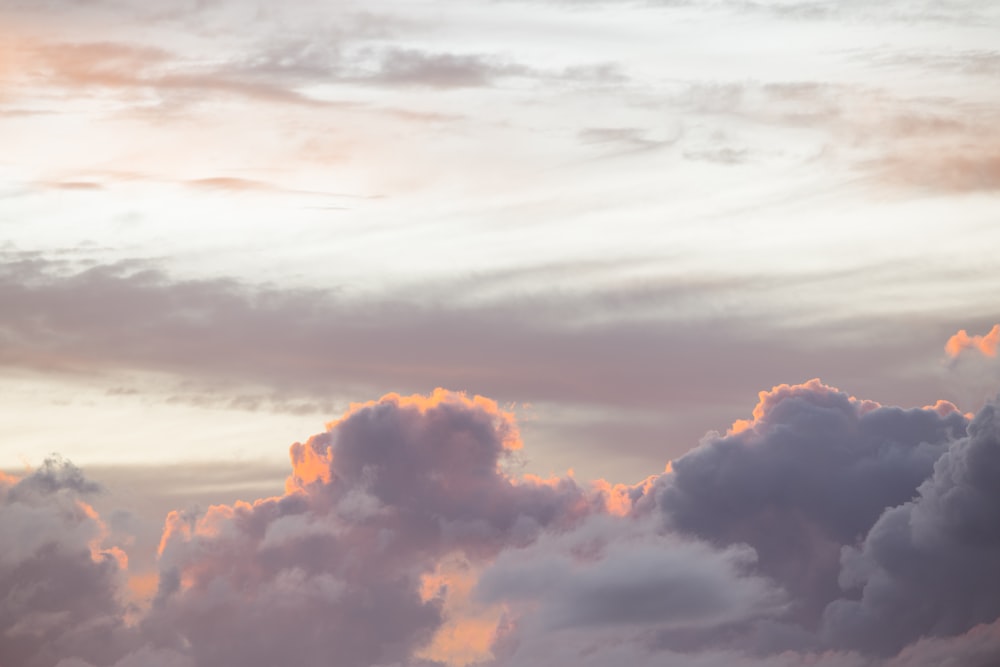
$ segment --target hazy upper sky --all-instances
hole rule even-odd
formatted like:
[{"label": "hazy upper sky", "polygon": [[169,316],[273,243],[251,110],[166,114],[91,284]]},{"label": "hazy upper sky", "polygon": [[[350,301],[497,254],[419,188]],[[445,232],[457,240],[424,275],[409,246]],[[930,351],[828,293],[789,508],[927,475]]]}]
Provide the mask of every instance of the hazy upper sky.
[{"label": "hazy upper sky", "polygon": [[[703,443],[740,435],[737,420],[766,421],[759,392],[816,378],[859,399],[939,415],[976,413],[999,388],[1000,303],[1000,5],[984,0],[465,0],[287,0],[0,0],[0,468],[26,475],[55,451],[110,490],[93,503],[101,513],[127,511],[133,548],[132,567],[150,577],[166,511],[283,493],[290,444],[320,432],[352,406],[390,393],[429,395],[436,387],[490,397],[517,427],[526,447],[504,459],[508,472],[636,484]],[[832,595],[806,596],[749,536],[688,529],[708,542],[677,547],[696,561],[706,544],[746,543],[765,566],[719,623],[743,622],[752,608],[772,618],[799,593],[824,644],[785,632],[723,647],[756,655],[813,646],[891,657],[918,635],[899,630],[892,641],[839,641],[845,625],[816,625]],[[99,667],[153,664],[135,640],[115,655],[51,653],[38,666],[76,655]],[[557,664],[563,659],[526,637],[509,664]],[[907,501],[931,471],[923,458],[901,493],[873,501],[879,510]],[[698,632],[674,643],[683,622],[646,643],[674,651],[699,647]],[[877,511],[829,543],[860,549]],[[713,550],[720,573],[733,577],[748,555]],[[211,650],[196,648],[195,665],[222,664]],[[557,626],[577,603],[549,610]],[[377,654],[405,665],[417,652]],[[661,499],[656,507],[683,524],[678,510]],[[488,635],[500,621],[476,617]]]},{"label": "hazy upper sky", "polygon": [[[274,445],[312,431],[351,401],[442,386],[485,394],[514,405],[536,445],[538,471],[586,470],[631,479],[742,415],[762,387],[816,376],[879,399],[916,406],[947,397],[971,411],[991,388],[942,368],[942,343],[959,328],[986,330],[997,318],[1000,73],[1000,10],[988,2],[286,2],[7,2],[0,23],[0,236],[5,417],[0,464],[15,465],[57,448],[79,462],[274,457]],[[146,432],[142,449],[134,447],[134,430]]]}]

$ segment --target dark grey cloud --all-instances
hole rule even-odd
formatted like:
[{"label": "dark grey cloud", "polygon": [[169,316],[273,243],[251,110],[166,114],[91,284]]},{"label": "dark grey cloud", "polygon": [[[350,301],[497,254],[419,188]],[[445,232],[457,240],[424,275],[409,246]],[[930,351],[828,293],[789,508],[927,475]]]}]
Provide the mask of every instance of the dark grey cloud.
[{"label": "dark grey cloud", "polygon": [[[522,560],[514,550],[503,553],[481,579],[482,591],[492,600],[531,601],[518,626],[511,628],[498,645],[499,664],[544,664],[545,660],[590,660],[601,642],[627,646],[635,664],[654,664],[682,652],[691,664],[726,664],[718,650],[731,650],[730,665],[789,659],[796,665],[823,657],[834,665],[931,665],[949,650],[975,664],[993,664],[1000,656],[995,621],[1000,615],[995,588],[1000,507],[995,490],[1000,473],[1000,433],[997,407],[988,404],[971,423],[947,403],[916,411],[880,406],[814,382],[763,392],[753,420],[737,433],[706,440],[699,448],[672,462],[672,471],[633,491],[632,522],[601,534],[583,524],[572,533],[542,539],[528,547]],[[683,585],[671,590],[676,565],[691,566],[692,559],[670,560],[674,554],[713,544],[713,552],[693,559],[708,569],[730,548],[746,556],[737,570],[743,583],[760,582],[756,599],[745,615],[713,628],[711,621],[699,628],[698,617],[717,600],[713,581],[735,595],[741,588],[718,571],[702,579],[697,568],[684,574],[704,595],[687,603]],[[678,540],[677,532],[697,539],[647,553],[628,536],[634,529],[645,540]],[[661,528],[636,528],[654,517],[665,520]],[[652,574],[642,554],[662,558]],[[570,649],[552,654],[544,637]],[[587,634],[552,635],[573,627],[587,628]],[[653,633],[637,631],[649,622],[657,629]],[[649,586],[629,588],[641,579]]]},{"label": "dark grey cloud", "polygon": [[909,410],[868,404],[814,381],[804,385],[778,387],[762,395],[753,420],[742,432],[710,439],[672,463],[673,473],[662,477],[659,489],[653,492],[657,508],[671,528],[721,545],[746,543],[756,549],[760,571],[780,583],[793,596],[797,619],[814,629],[826,605],[839,597],[840,549],[863,537],[886,509],[910,500],[951,443],[965,433],[967,419],[952,406]]},{"label": "dark grey cloud", "polygon": [[951,445],[935,464],[932,475],[918,487],[915,499],[886,510],[858,546],[845,549],[840,584],[849,590],[860,590],[860,598],[832,602],[825,615],[826,630],[837,642],[889,654],[922,637],[945,637],[961,634],[979,624],[990,623],[1000,617],[1000,484],[1000,408],[993,403],[984,407],[968,427],[968,436]]},{"label": "dark grey cloud", "polygon": [[504,546],[532,540],[546,526],[565,528],[596,507],[570,479],[554,485],[512,481],[499,467],[518,442],[514,425],[492,402],[439,392],[432,397],[411,400],[392,397],[354,409],[326,432],[292,446],[293,473],[285,495],[231,507],[215,506],[202,516],[174,512],[168,517],[160,561],[161,575],[158,599],[145,621],[145,631],[161,644],[185,647],[198,665],[242,666],[285,664],[292,656],[301,665],[327,664],[331,656],[343,667],[402,662],[429,640],[443,620],[441,598],[421,596],[421,576],[432,571],[438,559],[458,551],[479,560]]},{"label": "dark grey cloud", "polygon": [[638,10],[692,10],[721,15],[741,15],[794,22],[835,23],[857,24],[863,22],[890,25],[894,23],[958,24],[965,25],[987,25],[996,15],[993,8],[975,0],[923,0],[915,2],[907,0],[892,0],[875,5],[859,0],[844,0],[834,3],[817,0],[796,1],[768,0],[550,0],[558,4],[623,6]]},{"label": "dark grey cloud", "polygon": [[[0,477],[0,610],[2,655],[30,667],[250,667],[280,664],[358,666],[385,664],[432,667],[415,656],[449,620],[450,581],[428,584],[445,560],[460,558],[477,604],[503,608],[488,665],[495,666],[677,662],[708,667],[812,664],[830,667],[912,667],[935,664],[945,655],[961,656],[962,664],[990,665],[1000,656],[997,554],[1000,543],[1000,409],[989,404],[970,422],[947,402],[916,411],[885,407],[812,382],[763,392],[752,419],[727,436],[713,436],[640,487],[582,486],[571,478],[514,478],[509,473],[521,443],[513,418],[492,401],[439,390],[430,396],[390,396],[353,407],[326,431],[291,447],[292,472],[283,490],[260,499],[168,513],[160,545],[158,594],[150,609],[133,609],[122,603],[127,561],[109,540],[134,528],[127,512],[111,512],[107,524],[82,500],[98,487],[73,466],[54,459],[23,479]],[[251,476],[250,488],[238,467],[214,471],[212,480],[249,491],[264,469]],[[624,506],[608,500],[611,491],[632,497]],[[120,492],[123,478],[104,474]],[[204,490],[181,489],[176,499]],[[820,618],[809,611],[826,604]]]},{"label": "dark grey cloud", "polygon": [[7,499],[13,501],[32,498],[38,496],[44,497],[64,491],[83,496],[94,494],[101,491],[101,486],[87,478],[80,469],[68,462],[55,457],[46,459],[41,466],[19,482],[13,487],[7,490]]},{"label": "dark grey cloud", "polygon": [[929,157],[924,154],[894,154],[868,164],[879,171],[886,180],[897,184],[948,193],[960,193],[1000,190],[1000,144],[992,145],[988,143],[968,151],[941,151]]},{"label": "dark grey cloud", "polygon": [[577,133],[579,141],[586,146],[590,146],[609,151],[609,156],[616,156],[644,151],[654,150],[671,146],[677,141],[677,137],[658,139],[650,137],[650,132],[642,128],[634,127],[588,127],[581,130]]},{"label": "dark grey cloud", "polygon": [[748,150],[728,147],[721,147],[705,150],[689,150],[684,152],[684,157],[690,160],[712,162],[725,165],[736,165],[745,163],[748,159]]}]

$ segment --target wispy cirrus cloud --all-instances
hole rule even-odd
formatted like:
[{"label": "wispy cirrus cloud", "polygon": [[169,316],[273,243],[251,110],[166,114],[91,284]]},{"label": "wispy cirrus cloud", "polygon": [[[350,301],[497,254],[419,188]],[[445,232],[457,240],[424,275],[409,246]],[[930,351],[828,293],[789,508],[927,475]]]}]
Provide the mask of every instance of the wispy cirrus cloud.
[{"label": "wispy cirrus cloud", "polygon": [[403,46],[354,46],[335,37],[324,40],[319,38],[284,44],[268,44],[232,55],[220,62],[218,57],[126,42],[51,42],[27,40],[17,41],[7,48],[7,57],[22,65],[10,76],[24,96],[36,96],[39,90],[65,90],[117,96],[121,102],[137,104],[150,103],[194,104],[204,100],[207,94],[282,104],[334,106],[350,102],[313,95],[306,89],[318,86],[353,86],[420,87],[435,89],[489,87],[508,77],[542,81],[558,80],[588,82],[622,83],[627,78],[614,63],[583,64],[554,70],[521,64],[504,57],[489,54],[437,52]]}]

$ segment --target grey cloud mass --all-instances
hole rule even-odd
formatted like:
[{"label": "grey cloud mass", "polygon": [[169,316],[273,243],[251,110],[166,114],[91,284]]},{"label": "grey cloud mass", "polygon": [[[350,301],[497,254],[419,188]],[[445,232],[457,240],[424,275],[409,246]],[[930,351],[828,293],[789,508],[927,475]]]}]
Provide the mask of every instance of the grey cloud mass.
[{"label": "grey cloud mass", "polygon": [[1000,492],[997,480],[1000,475],[1000,416],[996,405],[986,405],[968,426],[968,436],[953,443],[934,465],[933,472],[917,489],[916,497],[883,513],[859,546],[848,545],[843,552],[840,582],[846,590],[861,590],[860,600],[841,600],[831,604],[825,615],[828,633],[838,641],[890,653],[921,637],[954,636],[979,624],[990,623],[1000,615]]},{"label": "grey cloud mass", "polygon": [[198,665],[249,666],[281,664],[294,655],[298,665],[319,665],[336,655],[337,664],[359,666],[405,661],[442,623],[441,598],[420,596],[420,579],[439,558],[456,551],[476,560],[495,552],[501,544],[528,541],[546,527],[566,527],[591,508],[581,490],[568,479],[557,487],[529,483],[515,484],[497,468],[517,441],[513,424],[491,404],[439,393],[423,402],[390,398],[356,409],[325,432],[290,449],[294,469],[286,496],[211,509],[202,518],[176,513],[168,517],[160,561],[161,575],[158,599],[146,621],[149,631],[161,641],[188,646]]},{"label": "grey cloud mass", "polygon": [[967,419],[950,405],[945,409],[904,410],[865,404],[815,382],[795,387],[780,387],[762,396],[753,421],[744,431],[709,441],[673,463],[674,474],[662,477],[662,487],[653,493],[663,519],[676,529],[719,544],[749,544],[758,552],[760,570],[781,583],[796,599],[798,618],[815,624],[826,605],[839,596],[838,578],[840,549],[866,534],[885,509],[910,500],[951,443],[965,434]]},{"label": "grey cloud mass", "polygon": [[[512,299],[503,293],[530,285],[538,280],[557,280],[577,266],[600,276],[615,266],[582,265],[472,275],[450,282],[420,284],[413,290],[391,290],[374,298],[335,287],[327,290],[255,286],[235,279],[176,280],[150,262],[82,263],[59,259],[55,255],[13,254],[0,266],[0,297],[6,307],[0,315],[0,333],[7,344],[0,353],[0,362],[10,367],[98,375],[133,369],[175,374],[189,384],[200,380],[262,387],[285,394],[287,398],[327,399],[331,388],[421,389],[419,367],[434,366],[438,377],[468,389],[524,399],[662,405],[664,399],[697,400],[701,395],[718,394],[715,381],[722,367],[773,367],[773,373],[794,372],[795,339],[831,336],[831,345],[842,346],[837,340],[841,324],[821,323],[817,328],[784,327],[766,315],[734,310],[722,316],[699,309],[707,302],[730,303],[746,282],[725,275],[610,283],[587,290],[537,291]],[[887,366],[910,359],[914,353],[889,340],[877,353]],[[785,290],[788,279],[761,277],[756,283],[761,290]],[[725,334],[722,318],[743,326],[739,341]],[[668,387],[661,370],[668,369],[685,385]],[[814,279],[806,275],[798,278],[796,290]],[[850,349],[850,354],[876,354],[869,344],[867,351]],[[859,361],[843,358],[841,369]],[[927,335],[936,350],[939,336]]]},{"label": "grey cloud mass", "polygon": [[78,657],[105,663],[113,659],[121,644],[127,646],[128,633],[124,620],[125,610],[117,594],[125,564],[120,550],[105,549],[106,527],[83,500],[85,496],[96,491],[96,486],[84,478],[80,470],[65,462],[50,458],[35,472],[21,479],[0,476],[0,664],[27,667],[50,667],[63,658]]},{"label": "grey cloud mass", "polygon": [[[885,369],[910,367],[939,346],[950,325],[924,326],[926,342],[897,330],[877,330],[878,345],[845,343],[840,335],[865,323],[786,324],[766,313],[740,313],[734,296],[749,283],[722,276],[620,282],[614,277],[628,262],[545,266],[508,272],[473,274],[455,281],[424,283],[372,297],[342,289],[288,289],[228,279],[177,280],[147,261],[87,265],[51,254],[13,253],[0,268],[0,339],[0,364],[19,371],[85,378],[115,395],[128,391],[131,400],[217,409],[327,415],[347,397],[395,391],[427,391],[425,369],[450,386],[509,400],[546,402],[582,415],[572,420],[552,416],[525,426],[565,444],[568,467],[577,447],[597,448],[621,431],[629,434],[622,453],[655,465],[667,431],[683,437],[667,444],[675,456],[710,427],[721,428],[757,386],[747,379],[762,373],[776,381],[809,368],[840,382],[871,382],[871,363]],[[526,289],[541,282],[559,282],[582,271],[598,283],[593,289]],[[800,290],[814,279],[805,275],[797,281],[760,277],[759,290]],[[812,349],[801,341],[829,346],[828,363],[817,366]],[[629,463],[628,478],[643,475],[649,464]],[[916,387],[900,401],[929,401]],[[887,382],[882,392],[908,391]],[[930,363],[927,376],[940,372]]]},{"label": "grey cloud mass", "polygon": [[[491,400],[438,390],[432,396],[390,396],[354,407],[324,432],[291,447],[292,472],[281,495],[167,515],[158,557],[158,591],[151,607],[124,605],[129,560],[100,518],[82,499],[96,487],[71,465],[54,459],[22,479],[1,479],[0,617],[7,628],[0,639],[1,653],[31,667],[239,667],[397,664],[418,667],[441,665],[447,654],[425,654],[438,632],[463,620],[464,609],[491,609],[490,646],[479,662],[492,666],[630,663],[751,666],[912,667],[935,664],[945,655],[960,656],[963,665],[991,665],[1000,657],[996,567],[1000,435],[995,404],[986,405],[971,422],[946,403],[915,411],[877,405],[815,382],[763,391],[752,420],[702,444],[638,486],[582,485],[572,478],[518,478],[505,471],[521,444],[513,418]],[[461,577],[471,578],[475,586],[461,607]],[[462,563],[456,576],[443,563]],[[819,619],[809,610],[826,604]]]}]

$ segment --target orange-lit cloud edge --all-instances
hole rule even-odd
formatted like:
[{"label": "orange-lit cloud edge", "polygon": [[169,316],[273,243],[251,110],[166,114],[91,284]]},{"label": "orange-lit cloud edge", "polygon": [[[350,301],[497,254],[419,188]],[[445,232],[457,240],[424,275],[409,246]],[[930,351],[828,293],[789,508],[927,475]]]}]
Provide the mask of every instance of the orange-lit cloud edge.
[{"label": "orange-lit cloud edge", "polygon": [[945,353],[950,359],[955,359],[965,350],[973,351],[987,357],[995,357],[1000,346],[1000,324],[995,324],[990,331],[983,335],[971,335],[963,328],[948,339],[945,345]]},{"label": "orange-lit cloud edge", "polygon": [[[388,393],[378,399],[352,403],[341,416],[327,423],[325,432],[290,446],[289,455],[292,471],[286,479],[284,495],[210,506],[196,519],[186,511],[174,510],[166,516],[157,553],[161,558],[172,539],[187,540],[217,537],[238,515],[289,496],[308,494],[312,485],[330,484],[333,454],[331,445],[316,446],[317,441],[359,412],[384,407],[415,411],[422,414],[442,406],[452,406],[489,415],[507,453],[519,451],[523,446],[514,411],[506,409],[493,399],[438,387],[428,395]],[[473,591],[477,578],[477,569],[458,554],[442,558],[435,570],[421,577],[421,596],[426,601],[437,597],[443,601],[444,623],[416,657],[460,666],[492,659],[491,649],[497,630],[505,621],[507,610],[504,605],[484,605],[474,600]],[[653,474],[637,484],[613,483],[604,479],[590,480],[586,505],[615,516],[624,517],[631,511],[636,490],[649,492],[660,475]],[[158,575],[152,572],[140,572],[128,576],[128,603],[147,609],[158,587]],[[553,476],[546,478],[527,472],[514,478],[497,469],[514,486],[557,488],[573,481],[572,469],[565,477]],[[179,582],[183,590],[195,583],[189,575]],[[122,567],[127,569],[127,558],[121,550],[116,550],[123,558]],[[664,472],[672,471],[668,461]]]},{"label": "orange-lit cloud edge", "polygon": [[[513,409],[489,398],[438,387],[427,395],[388,393],[375,400],[353,403],[341,416],[327,423],[325,431],[288,447],[291,467],[282,495],[210,506],[202,513],[174,509],[166,515],[157,552],[158,572],[131,570],[127,551],[135,543],[113,544],[113,533],[92,506],[69,494],[61,502],[62,512],[70,512],[91,527],[86,535],[90,561],[117,569],[126,623],[137,628],[162,595],[163,574],[173,567],[179,592],[190,591],[210,579],[217,564],[199,562],[198,548],[222,542],[260,516],[275,522],[274,510],[285,500],[322,508],[321,516],[306,519],[306,530],[320,529],[340,535],[365,522],[329,509],[341,501],[328,493],[342,483],[349,494],[356,490],[342,474],[366,476],[364,470],[349,469],[351,457],[363,456],[355,465],[366,465],[364,456],[374,456],[373,461],[393,455],[377,448],[380,431],[350,431],[359,424],[364,428],[388,424],[432,449],[417,449],[409,453],[429,457],[434,465],[443,466],[431,483],[460,502],[472,500],[465,485],[452,488],[447,475],[477,474],[466,460],[452,470],[452,455],[463,459],[468,447],[487,446],[485,457],[473,460],[473,466],[489,461],[494,468],[483,481],[538,498],[558,499],[561,515],[571,523],[549,523],[557,535],[579,520],[596,514],[639,521],[665,480],[674,477],[674,461],[667,461],[664,470],[634,484],[615,483],[602,478],[579,484],[571,471],[546,478],[530,474],[513,474],[505,463],[524,446]],[[501,550],[530,544],[508,532],[499,546],[487,547],[485,560],[457,542],[445,542],[419,564],[417,593],[422,603],[438,609],[442,620],[411,656],[459,667],[493,659],[493,647],[523,608],[508,608],[508,602],[484,599],[475,593],[481,576]],[[884,408],[879,402],[858,398],[814,378],[800,384],[780,384],[761,392],[749,418],[736,420],[724,434],[710,431],[698,449],[725,441],[739,448],[754,448],[771,436],[771,429],[784,427],[782,412],[799,410],[803,401],[815,407],[842,410],[858,419]],[[954,423],[968,423],[975,416],[944,399],[918,409],[923,414]],[[992,349],[1000,324],[987,335],[949,340],[947,349]],[[26,478],[0,473],[0,493]],[[473,480],[473,493],[486,492],[488,502],[504,502],[505,495],[490,495],[490,488],[477,489]],[[382,512],[374,495],[364,501],[376,504],[362,511]],[[340,453],[346,456],[347,468],[338,465]],[[372,454],[361,454],[375,444]],[[395,498],[386,509],[401,502]]]},{"label": "orange-lit cloud edge", "polygon": [[[442,406],[452,406],[489,415],[507,453],[523,448],[514,412],[502,408],[495,400],[437,387],[430,395],[389,393],[376,400],[352,403],[342,416],[327,423],[327,432],[290,446],[289,453],[292,471],[286,480],[284,495],[211,506],[197,518],[184,511],[173,510],[166,516],[158,552],[160,558],[171,540],[179,539],[185,542],[201,538],[217,538],[239,514],[248,515],[254,508],[292,496],[308,494],[312,486],[331,483],[332,445],[317,442],[360,411],[385,407],[426,413]],[[444,622],[424,648],[415,655],[420,658],[461,666],[492,659],[491,648],[510,611],[502,604],[485,605],[474,599],[473,591],[477,578],[477,568],[458,553],[441,559],[434,570],[422,574],[420,595],[424,600],[439,599],[443,602]],[[612,516],[626,517],[634,510],[635,498],[648,495],[662,475],[672,473],[672,462],[668,460],[662,473],[652,475],[635,484],[613,483],[603,478],[587,482],[588,505]],[[799,384],[781,384],[760,393],[751,418],[736,420],[724,436],[728,437],[761,427],[775,403],[799,392],[833,396],[843,393],[815,378]],[[148,608],[158,585],[158,575],[152,572],[129,573],[125,594],[129,603],[141,609]],[[546,478],[526,473],[512,478],[498,469],[512,485],[557,488],[566,483],[574,483],[572,469],[564,477],[554,476]],[[128,570],[128,557],[121,548],[101,546],[108,536],[106,529],[92,543],[93,559],[113,556],[123,571]],[[952,402],[941,400],[923,408],[944,416],[961,411]],[[849,400],[859,416],[881,407],[879,403],[850,396]],[[80,509],[99,522],[97,512],[82,503]],[[192,578],[187,576],[179,582],[183,590],[193,585]],[[8,476],[0,481],[14,482],[17,478]]]}]

